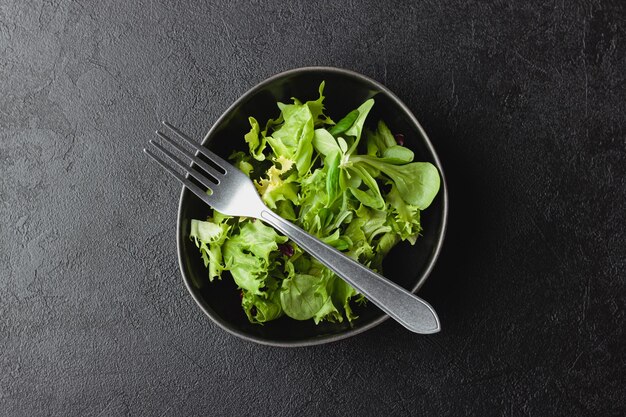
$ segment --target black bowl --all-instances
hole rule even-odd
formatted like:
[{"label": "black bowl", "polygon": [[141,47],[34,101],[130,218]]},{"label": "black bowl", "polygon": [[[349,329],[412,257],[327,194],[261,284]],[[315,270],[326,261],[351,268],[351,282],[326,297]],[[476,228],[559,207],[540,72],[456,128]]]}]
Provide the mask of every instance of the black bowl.
[{"label": "black bowl", "polygon": [[[413,292],[419,289],[430,273],[440,252],[446,228],[448,205],[447,190],[442,168],[431,142],[413,114],[394,94],[378,82],[359,74],[342,69],[326,67],[306,67],[283,72],[262,82],[247,92],[225,111],[204,138],[203,144],[225,158],[235,149],[245,149],[244,134],[249,131],[248,117],[253,116],[263,124],[265,120],[276,117],[278,110],[275,102],[289,102],[292,96],[304,101],[317,98],[319,83],[326,81],[324,93],[326,112],[335,121],[373,96],[376,102],[368,118],[369,124],[383,118],[393,133],[404,133],[405,144],[415,152],[415,161],[429,161],[439,169],[442,179],[440,191],[432,204],[422,215],[423,234],[414,246],[401,242],[386,258],[383,266],[385,276]],[[177,240],[180,268],[189,292],[208,317],[225,330],[241,338],[268,345],[288,347],[320,344],[349,337],[374,327],[389,317],[371,303],[354,308],[359,317],[351,326],[345,319],[343,323],[322,323],[315,325],[313,321],[297,321],[286,317],[261,325],[249,323],[240,304],[239,292],[232,279],[228,277],[209,283],[207,270],[202,262],[197,248],[189,238],[190,219],[205,219],[211,210],[187,189],[183,188],[180,199],[177,229]]]}]

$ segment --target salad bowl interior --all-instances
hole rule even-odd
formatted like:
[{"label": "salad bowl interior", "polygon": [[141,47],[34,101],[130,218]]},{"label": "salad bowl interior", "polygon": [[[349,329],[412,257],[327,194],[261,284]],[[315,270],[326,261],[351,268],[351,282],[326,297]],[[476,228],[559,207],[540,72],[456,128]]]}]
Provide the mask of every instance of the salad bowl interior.
[{"label": "salad bowl interior", "polygon": [[[391,92],[379,83],[359,74],[342,69],[325,67],[308,67],[288,71],[269,78],[251,89],[226,110],[204,138],[203,144],[226,159],[233,151],[247,149],[243,136],[251,129],[247,117],[252,116],[261,122],[276,117],[279,112],[276,102],[291,102],[292,96],[304,101],[317,99],[320,82],[325,81],[325,113],[334,120],[338,120],[369,98],[374,98],[375,102],[365,125],[370,126],[382,118],[394,134],[403,133],[405,145],[414,151],[416,161],[429,161],[438,168],[441,178],[441,188],[434,201],[421,215],[422,234],[413,246],[406,242],[399,243],[383,261],[383,275],[410,291],[417,291],[431,272],[440,251],[446,228],[448,201],[444,173],[434,149],[426,134],[408,108]],[[184,187],[180,199],[177,228],[178,255],[181,271],[188,290],[206,315],[222,328],[235,335],[254,342],[278,346],[304,346],[324,343],[341,339],[360,333],[379,324],[388,317],[372,303],[353,307],[359,318],[350,323],[346,319],[341,323],[322,322],[316,325],[313,320],[297,321],[285,316],[262,325],[250,323],[241,307],[240,293],[233,280],[225,275],[223,279],[209,282],[208,274],[195,244],[189,237],[191,219],[207,219],[212,210]]]}]

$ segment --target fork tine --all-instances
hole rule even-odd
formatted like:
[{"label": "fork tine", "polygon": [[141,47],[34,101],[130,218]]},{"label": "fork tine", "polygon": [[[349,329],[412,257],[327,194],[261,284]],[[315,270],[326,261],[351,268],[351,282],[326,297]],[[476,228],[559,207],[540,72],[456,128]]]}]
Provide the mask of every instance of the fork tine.
[{"label": "fork tine", "polygon": [[215,181],[219,183],[219,178],[224,175],[220,172],[196,156],[182,147],[182,146],[166,135],[160,131],[156,131],[157,135],[166,141],[184,155],[189,158],[204,170],[210,174],[215,180]]},{"label": "fork tine", "polygon": [[149,149],[144,148],[143,151],[183,184],[186,187],[192,192],[206,203],[211,205],[211,200],[209,195],[203,190],[198,186],[175,170],[164,161],[153,153],[154,152]]},{"label": "fork tine", "polygon": [[171,130],[180,138],[192,146],[198,151],[206,156],[210,160],[217,165],[227,173],[228,169],[226,169],[232,165],[226,161],[222,158],[206,148],[206,147],[199,145],[192,139],[182,132],[177,128],[166,121],[162,121],[162,124],[169,128]]},{"label": "fork tine", "polygon": [[185,170],[210,190],[216,186],[214,182],[209,180],[208,178],[194,169],[174,155],[174,154],[166,149],[160,144],[151,140],[148,142],[153,145],[167,156],[171,160],[177,165],[184,170]]}]

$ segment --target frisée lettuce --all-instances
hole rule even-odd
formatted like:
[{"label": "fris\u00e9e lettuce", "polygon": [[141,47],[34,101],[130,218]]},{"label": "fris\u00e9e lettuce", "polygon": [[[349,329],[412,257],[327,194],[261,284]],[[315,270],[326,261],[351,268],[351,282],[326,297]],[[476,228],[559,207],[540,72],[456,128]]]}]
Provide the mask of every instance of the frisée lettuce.
[{"label": "fris\u00e9e lettuce", "polygon": [[[294,98],[291,104],[277,103],[280,114],[263,125],[253,117],[249,117],[250,130],[244,137],[249,151],[232,153],[230,160],[252,179],[264,203],[276,213],[371,269],[381,273],[383,259],[398,242],[405,241],[414,244],[421,231],[420,215],[432,202],[439,190],[440,180],[438,170],[429,162],[414,162],[414,153],[397,141],[384,121],[369,122],[368,115],[375,104],[374,98],[367,100],[335,123],[324,111],[324,82],[321,82],[318,99],[304,102]],[[362,295],[287,238],[259,220],[226,216],[214,210],[206,220],[191,220],[190,237],[198,247],[210,281],[227,276],[232,278],[241,292],[241,305],[251,323],[264,323],[285,315],[294,319],[339,322],[356,319],[352,306],[366,301]]]}]

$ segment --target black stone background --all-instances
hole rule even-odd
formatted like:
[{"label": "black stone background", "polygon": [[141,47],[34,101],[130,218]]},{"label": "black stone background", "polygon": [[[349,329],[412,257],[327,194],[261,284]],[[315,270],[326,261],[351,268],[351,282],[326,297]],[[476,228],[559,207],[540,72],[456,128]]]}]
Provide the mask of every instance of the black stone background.
[{"label": "black stone background", "polygon": [[[622,416],[626,414],[625,320],[626,227],[626,62],[625,3],[621,1],[466,1],[208,2],[51,0],[45,1],[1,0],[0,17],[0,416],[237,415]],[[391,321],[356,337],[328,345],[295,349],[270,348],[239,340],[216,327],[201,312],[183,286],[176,259],[175,223],[180,187],[141,154],[141,148],[164,117],[200,138],[231,102],[256,83],[280,71],[306,65],[329,65],[352,69],[381,81],[406,101],[430,135],[446,169],[451,197],[450,226],[442,256],[421,294],[433,304],[442,318],[443,332],[433,336],[413,335]]]}]

